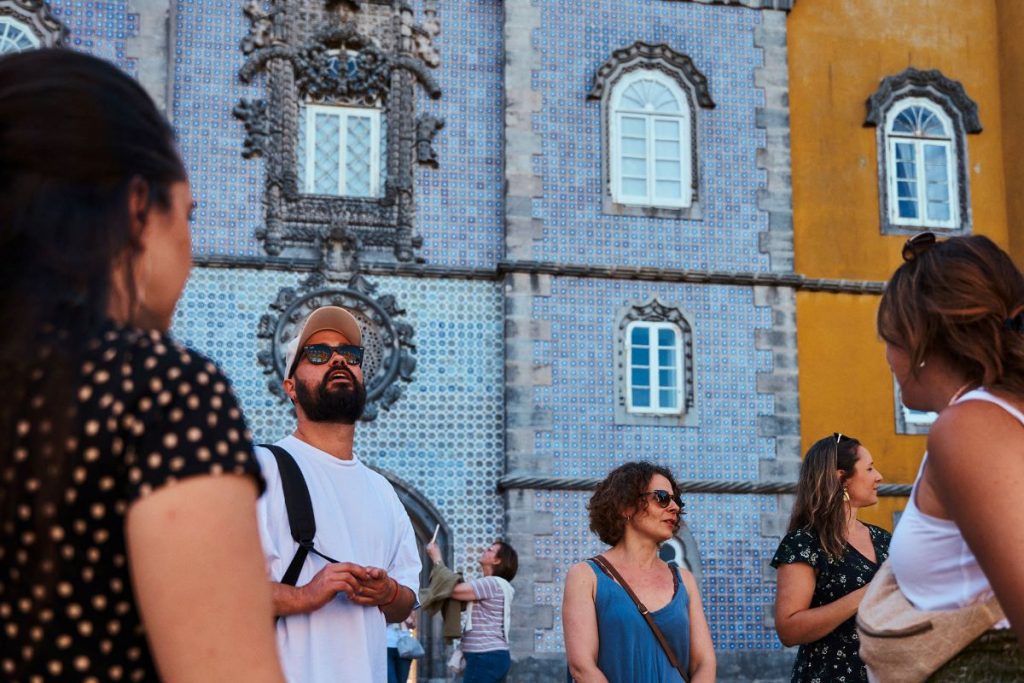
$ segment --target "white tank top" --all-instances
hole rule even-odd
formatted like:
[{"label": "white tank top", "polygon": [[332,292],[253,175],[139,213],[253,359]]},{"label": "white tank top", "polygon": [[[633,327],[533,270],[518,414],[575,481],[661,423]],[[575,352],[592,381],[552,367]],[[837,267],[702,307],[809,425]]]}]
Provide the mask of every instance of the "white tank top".
[{"label": "white tank top", "polygon": [[[927,460],[927,451],[923,459],[909,500],[892,536],[889,559],[893,572],[903,594],[919,609],[928,610],[950,609],[987,600],[994,592],[954,521],[929,516],[917,508],[915,498]],[[1024,425],[1024,415],[1013,406],[983,389],[977,389],[964,394],[956,403],[972,400],[981,400],[996,404],[1008,412]],[[1008,628],[1009,622],[1004,620],[996,624],[995,628]]]}]

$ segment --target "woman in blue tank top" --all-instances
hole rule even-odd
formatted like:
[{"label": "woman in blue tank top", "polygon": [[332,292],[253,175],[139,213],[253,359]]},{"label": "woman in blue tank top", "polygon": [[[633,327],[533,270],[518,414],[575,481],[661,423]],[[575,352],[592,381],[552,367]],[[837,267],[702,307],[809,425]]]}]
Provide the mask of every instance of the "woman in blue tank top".
[{"label": "woman in blue tank top", "polygon": [[[669,470],[649,463],[627,463],[613,470],[600,485],[589,503],[590,527],[610,548],[596,560],[583,561],[568,570],[562,610],[566,649],[571,676],[579,683],[601,682],[616,683],[697,683],[715,681],[716,663],[713,646],[695,580],[688,570],[671,567],[659,558],[658,546],[676,533],[683,507],[676,484]],[[627,583],[659,629],[679,666],[678,671],[622,583]]]}]

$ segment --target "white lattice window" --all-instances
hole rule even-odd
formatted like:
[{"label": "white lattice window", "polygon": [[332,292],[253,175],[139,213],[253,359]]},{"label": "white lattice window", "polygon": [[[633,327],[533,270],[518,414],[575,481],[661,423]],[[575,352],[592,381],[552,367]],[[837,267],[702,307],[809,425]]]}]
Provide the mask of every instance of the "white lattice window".
[{"label": "white lattice window", "polygon": [[9,17],[0,17],[0,54],[19,52],[40,47],[40,39],[23,24]]},{"label": "white lattice window", "polygon": [[611,99],[610,134],[610,159],[612,195],[614,201],[624,204],[672,208],[689,207],[692,201],[691,168],[692,163],[690,110],[684,92],[674,80],[655,70],[639,70],[624,77],[617,82]]},{"label": "white lattice window", "polygon": [[947,115],[933,103],[923,98],[909,98],[891,109],[886,121],[887,175],[890,222],[895,225],[944,228],[959,228],[956,149],[953,138],[953,126]]},{"label": "white lattice window", "polygon": [[637,321],[630,324],[626,330],[627,382],[627,411],[634,413],[661,414],[679,414],[683,408],[683,392],[682,337],[680,329],[674,323]]},{"label": "white lattice window", "polygon": [[307,194],[369,198],[379,197],[383,194],[385,169],[384,156],[385,137],[383,133],[381,109],[309,104],[305,104],[300,110],[297,152],[297,167],[300,192]]}]

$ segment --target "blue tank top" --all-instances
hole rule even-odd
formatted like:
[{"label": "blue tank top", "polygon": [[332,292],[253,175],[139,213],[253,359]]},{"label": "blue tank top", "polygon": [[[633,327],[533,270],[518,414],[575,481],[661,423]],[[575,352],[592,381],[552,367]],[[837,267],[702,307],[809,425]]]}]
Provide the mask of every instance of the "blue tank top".
[{"label": "blue tank top", "polygon": [[[672,665],[647,623],[623,588],[616,583],[592,562],[588,561],[597,578],[595,601],[599,635],[598,666],[610,683],[682,683],[682,678]],[[649,614],[661,630],[684,670],[688,670],[689,660],[690,630],[688,613],[690,600],[680,576],[678,587],[669,604]]]}]

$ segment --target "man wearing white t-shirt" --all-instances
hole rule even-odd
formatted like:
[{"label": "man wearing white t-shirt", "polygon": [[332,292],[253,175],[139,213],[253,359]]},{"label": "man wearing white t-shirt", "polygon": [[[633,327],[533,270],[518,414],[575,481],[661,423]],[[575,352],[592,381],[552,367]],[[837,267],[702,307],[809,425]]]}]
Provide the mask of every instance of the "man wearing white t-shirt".
[{"label": "man wearing white t-shirt", "polygon": [[312,552],[306,558],[294,586],[280,583],[299,546],[292,537],[277,460],[268,448],[255,448],[268,487],[257,506],[260,530],[270,575],[277,622],[278,649],[286,675],[291,683],[350,682],[385,683],[387,679],[386,624],[404,621],[415,604],[421,565],[410,520],[392,486],[384,477],[365,466],[353,453],[355,424],[362,412],[366,395],[361,366],[361,330],[355,317],[342,307],[326,306],[312,312],[287,350],[284,389],[296,408],[297,429],[275,445],[287,451],[297,463],[308,488],[316,523],[315,550],[340,561],[332,563]]}]

